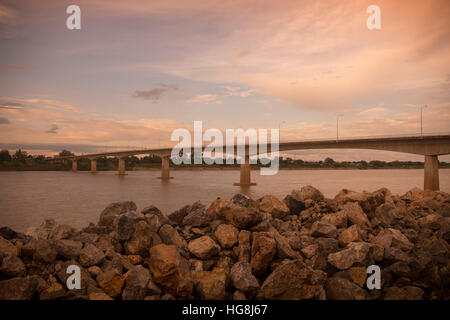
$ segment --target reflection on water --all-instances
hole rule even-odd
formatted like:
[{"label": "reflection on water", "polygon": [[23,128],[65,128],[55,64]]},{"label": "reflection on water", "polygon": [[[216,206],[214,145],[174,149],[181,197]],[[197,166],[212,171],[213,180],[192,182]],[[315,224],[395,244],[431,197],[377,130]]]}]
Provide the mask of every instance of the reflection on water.
[{"label": "reflection on water", "polygon": [[[239,180],[239,170],[182,170],[170,172],[176,178],[166,182],[157,179],[160,171],[134,171],[123,177],[118,176],[113,172],[102,172],[95,174],[84,172],[0,172],[0,226],[8,226],[19,231],[24,231],[27,227],[39,225],[45,218],[53,218],[59,223],[66,223],[78,228],[86,226],[90,222],[97,223],[100,212],[111,202],[130,200],[136,202],[138,209],[153,204],[167,214],[183,206],[199,200],[207,204],[218,197],[231,198],[235,193],[242,192],[254,198],[258,198],[265,194],[273,194],[281,199],[293,189],[310,184],[322,191],[326,197],[332,197],[343,188],[359,191],[365,190],[372,191],[385,186],[395,194],[401,194],[414,187],[423,188],[423,170],[417,170],[281,170],[276,176],[260,176],[258,171],[252,171],[252,179],[258,185],[245,188],[232,185]],[[450,192],[450,170],[440,170],[440,180],[441,190]]]}]

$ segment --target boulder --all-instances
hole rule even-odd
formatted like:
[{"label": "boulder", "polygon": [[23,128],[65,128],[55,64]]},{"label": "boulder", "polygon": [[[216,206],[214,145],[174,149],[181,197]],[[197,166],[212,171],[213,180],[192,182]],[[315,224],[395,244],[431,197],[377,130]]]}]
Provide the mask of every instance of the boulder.
[{"label": "boulder", "polygon": [[317,244],[311,244],[311,245],[304,247],[306,248],[301,249],[301,251],[307,259],[309,259],[316,255],[318,253],[319,247]]},{"label": "boulder", "polygon": [[124,214],[123,214],[116,217],[113,223],[116,238],[120,241],[125,241],[130,239],[134,233],[136,227],[136,223],[134,219],[128,215]]},{"label": "boulder", "polygon": [[163,243],[169,245],[173,244],[182,249],[187,249],[187,243],[185,239],[180,236],[180,235],[175,228],[168,224],[166,224],[161,227],[159,231],[159,235]]},{"label": "boulder", "polygon": [[37,277],[33,276],[29,276],[25,277],[20,277],[14,278],[7,280],[0,281],[0,300],[31,300],[37,294],[38,286],[38,281]]},{"label": "boulder", "polygon": [[296,198],[291,195],[287,195],[283,200],[283,201],[289,209],[291,215],[297,215],[302,211],[306,209],[304,202]]},{"label": "boulder", "polygon": [[229,213],[235,205],[230,201],[221,199],[215,199],[210,205],[207,210],[208,215],[209,215],[212,220],[220,219],[224,219]]},{"label": "boulder", "polygon": [[55,241],[55,245],[58,257],[62,258],[63,259],[71,259],[78,260],[79,257],[81,252],[82,247],[82,243],[80,241],[76,241],[67,239],[63,240]]},{"label": "boulder", "polygon": [[264,275],[268,269],[277,252],[276,242],[268,233],[260,232],[254,232],[251,250],[251,261],[252,271],[257,277]]},{"label": "boulder", "polygon": [[103,292],[93,292],[89,294],[88,299],[91,300],[115,300]]},{"label": "boulder", "polygon": [[222,248],[227,249],[231,248],[238,242],[238,238],[239,232],[237,228],[232,225],[228,224],[220,224],[216,229],[214,233],[215,236]]},{"label": "boulder", "polygon": [[337,228],[346,228],[347,226],[347,216],[344,211],[340,211],[336,213],[332,213],[324,215],[320,221],[326,223],[333,225]]},{"label": "boulder", "polygon": [[325,283],[327,276],[325,272],[318,270],[314,270],[306,265],[300,260],[294,260],[282,264],[272,272],[264,282],[261,288],[260,293],[264,299],[288,300],[309,299],[318,298],[323,291],[323,286]]},{"label": "boulder", "polygon": [[113,298],[118,297],[122,292],[123,287],[125,282],[125,278],[115,269],[101,273],[96,279],[98,284],[106,294]]},{"label": "boulder", "polygon": [[91,244],[86,244],[84,248],[80,250],[80,255],[79,260],[80,264],[84,267],[88,267],[99,264],[105,257],[105,254],[99,249],[95,246]]},{"label": "boulder", "polygon": [[137,209],[136,205],[134,202],[130,201],[123,201],[125,202],[120,202],[112,203],[105,208],[100,215],[99,221],[97,225],[102,226],[112,227],[115,219],[118,216],[127,212],[134,211],[138,210]]},{"label": "boulder", "polygon": [[56,260],[57,252],[53,241],[41,239],[32,239],[22,247],[22,255],[31,258],[32,260],[47,263],[52,263]]},{"label": "boulder", "polygon": [[246,208],[248,207],[238,206],[234,205],[231,209],[226,211],[226,220],[233,225],[238,228],[243,229],[249,229],[259,223],[263,220],[262,214],[252,207]]},{"label": "boulder", "polygon": [[316,237],[327,237],[332,238],[336,237],[337,233],[337,230],[335,226],[331,224],[325,222],[319,221],[315,221],[317,222],[314,222],[311,228],[311,236]]},{"label": "boulder", "polygon": [[321,192],[317,189],[311,186],[312,185],[308,185],[303,187],[299,190],[293,190],[291,193],[292,196],[297,199],[303,202],[307,200],[311,200],[315,202],[319,202],[325,199],[325,198]]},{"label": "boulder", "polygon": [[374,213],[374,217],[380,221],[381,225],[385,227],[388,226],[392,225],[394,222],[402,217],[401,213],[393,203],[385,203],[376,208],[376,209]]},{"label": "boulder", "polygon": [[184,217],[182,222],[181,225],[184,226],[188,225],[194,227],[203,227],[209,225],[212,221],[211,217],[210,216],[207,212],[205,206],[200,203],[196,205],[194,204],[188,214]]},{"label": "boulder", "polygon": [[226,275],[223,269],[216,269],[212,271],[194,271],[192,275],[195,291],[201,299],[206,300],[222,300],[225,298],[226,288]]},{"label": "boulder", "polygon": [[189,296],[192,291],[192,281],[190,281],[189,263],[180,256],[175,245],[170,245],[160,244],[151,248],[150,251],[149,267],[152,274],[154,282],[159,285],[160,285],[163,290],[167,291],[173,295]]},{"label": "boulder", "polygon": [[400,249],[407,252],[411,250],[414,246],[408,239],[405,235],[403,235],[401,231],[400,231],[396,229],[391,228],[387,229],[392,235],[392,243],[391,245]]},{"label": "boulder", "polygon": [[360,228],[364,229],[368,229],[370,228],[370,224],[366,214],[364,212],[359,204],[355,202],[349,202],[344,205],[342,210],[343,210],[347,217],[349,221],[353,224],[357,224]]},{"label": "boulder", "polygon": [[148,249],[149,250],[153,245],[161,243],[161,239],[159,237],[157,233],[153,232],[148,224],[144,221],[139,221],[136,225],[135,231],[130,240],[126,241],[124,245],[125,253],[133,255],[139,255],[144,258],[148,257],[149,253]]},{"label": "boulder", "polygon": [[220,248],[212,238],[208,236],[203,236],[189,242],[188,247],[189,250],[192,254],[201,259],[208,259],[216,255],[217,255],[220,250]]},{"label": "boulder", "polygon": [[384,295],[384,300],[422,300],[424,293],[424,291],[418,287],[412,286],[408,286],[400,288],[401,287],[392,286],[394,287],[387,288],[387,289]]},{"label": "boulder", "polygon": [[19,252],[16,246],[6,239],[1,236],[0,237],[0,260],[4,257],[8,255],[13,255],[17,256]]},{"label": "boulder", "polygon": [[326,284],[326,292],[328,300],[369,300],[369,295],[366,291],[356,284],[344,278],[333,277],[327,279]]},{"label": "boulder", "polygon": [[287,205],[274,196],[272,195],[267,195],[263,197],[258,201],[260,211],[270,214],[273,218],[278,218],[280,219],[286,216],[290,213],[290,211]]},{"label": "boulder", "polygon": [[124,275],[125,281],[125,286],[122,295],[122,300],[143,300],[147,294],[147,290],[148,284],[151,278],[149,270],[140,265],[134,267],[130,270]]},{"label": "boulder", "polygon": [[191,210],[191,206],[190,205],[186,205],[180,209],[175,211],[168,215],[169,220],[179,225],[181,225],[184,218],[189,212]]},{"label": "boulder", "polygon": [[339,243],[343,248],[352,242],[362,241],[361,232],[359,226],[355,224],[346,229],[339,235],[338,239]]},{"label": "boulder", "polygon": [[340,270],[344,270],[349,268],[355,263],[364,263],[365,260],[370,250],[370,244],[363,242],[354,242],[349,244],[346,248],[342,250],[328,255],[328,262]]},{"label": "boulder", "polygon": [[250,292],[259,289],[259,284],[256,278],[252,273],[252,268],[249,263],[244,261],[236,262],[231,269],[231,278],[233,286],[238,290],[245,292]]},{"label": "boulder", "polygon": [[232,203],[238,206],[247,207],[256,207],[257,205],[255,201],[246,195],[242,194],[239,193],[234,195],[231,200]]},{"label": "boulder", "polygon": [[57,283],[54,283],[42,291],[40,293],[40,300],[54,300],[66,297],[68,293],[61,284]]},{"label": "boulder", "polygon": [[4,257],[0,267],[0,273],[10,277],[17,277],[24,276],[26,271],[26,269],[25,265],[21,259],[15,255],[6,255],[8,256]]}]

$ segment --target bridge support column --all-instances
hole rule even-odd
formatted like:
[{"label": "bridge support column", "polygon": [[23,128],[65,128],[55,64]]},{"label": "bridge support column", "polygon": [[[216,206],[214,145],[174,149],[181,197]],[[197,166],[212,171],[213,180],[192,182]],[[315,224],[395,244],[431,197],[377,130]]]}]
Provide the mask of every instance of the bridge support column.
[{"label": "bridge support column", "polygon": [[439,190],[439,167],[438,156],[436,155],[425,155],[424,168],[424,190],[428,189],[431,190],[436,191],[434,190]]},{"label": "bridge support column", "polygon": [[244,163],[241,163],[240,172],[240,182],[238,183],[234,183],[235,186],[247,186],[256,185],[256,183],[252,183],[251,180],[251,170],[249,161],[249,157],[250,156],[246,155]]},{"label": "bridge support column", "polygon": [[118,165],[118,175],[126,175],[125,168],[125,158],[119,158]]},{"label": "bridge support column", "polygon": [[77,172],[77,161],[78,160],[74,159],[72,161],[72,172]]},{"label": "bridge support column", "polygon": [[91,159],[91,167],[90,172],[92,173],[96,173],[97,171],[97,163],[96,159]]},{"label": "bridge support column", "polygon": [[161,177],[159,177],[159,179],[164,180],[169,180],[174,178],[172,177],[170,177],[170,158],[167,156],[161,158],[162,162],[161,167]]}]

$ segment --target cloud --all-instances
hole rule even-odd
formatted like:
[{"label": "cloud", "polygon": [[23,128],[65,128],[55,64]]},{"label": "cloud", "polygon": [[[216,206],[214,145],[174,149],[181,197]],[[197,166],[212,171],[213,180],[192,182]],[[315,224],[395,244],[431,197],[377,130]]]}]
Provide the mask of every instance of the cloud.
[{"label": "cloud", "polygon": [[9,118],[0,117],[0,125],[4,124],[8,124],[10,123],[8,119]]},{"label": "cloud", "polygon": [[0,102],[0,109],[22,109],[23,107],[23,105],[19,103],[15,102],[11,102],[5,101],[7,102]]},{"label": "cloud", "polygon": [[132,95],[136,98],[141,98],[145,100],[150,100],[154,102],[156,102],[160,100],[167,92],[171,91],[175,91],[179,89],[179,87],[175,85],[167,84],[159,84],[159,87],[148,90],[136,90],[134,95]]},{"label": "cloud", "polygon": [[209,104],[211,103],[220,104],[224,103],[220,100],[218,100],[218,96],[215,94],[201,94],[203,95],[198,95],[188,100],[188,102],[199,103]]},{"label": "cloud", "polygon": [[46,131],[44,132],[49,133],[56,134],[59,128],[58,125],[54,124]]}]

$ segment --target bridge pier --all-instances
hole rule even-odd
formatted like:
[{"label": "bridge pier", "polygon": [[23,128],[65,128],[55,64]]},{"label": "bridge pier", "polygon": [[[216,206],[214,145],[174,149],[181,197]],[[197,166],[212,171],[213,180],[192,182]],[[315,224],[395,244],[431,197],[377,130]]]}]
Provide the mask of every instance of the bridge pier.
[{"label": "bridge pier", "polygon": [[97,163],[96,159],[91,159],[91,167],[90,172],[92,173],[96,173],[97,171]]},{"label": "bridge pier", "polygon": [[159,179],[164,180],[169,180],[174,178],[172,177],[170,177],[170,157],[168,156],[164,156],[166,157],[161,157],[162,162],[161,165],[161,177],[159,177]]},{"label": "bridge pier", "polygon": [[77,172],[77,161],[78,160],[74,159],[72,161],[72,172]]},{"label": "bridge pier", "polygon": [[238,183],[234,183],[235,186],[247,186],[256,185],[256,183],[252,183],[251,180],[251,170],[249,160],[249,156],[247,155],[246,154],[244,163],[241,163],[240,172],[240,182]]},{"label": "bridge pier", "polygon": [[125,158],[119,158],[118,165],[118,175],[120,175],[121,176],[126,175],[125,168]]},{"label": "bridge pier", "polygon": [[425,155],[424,168],[424,190],[429,189],[429,190],[438,191],[439,189],[439,167],[438,156],[436,155]]}]

